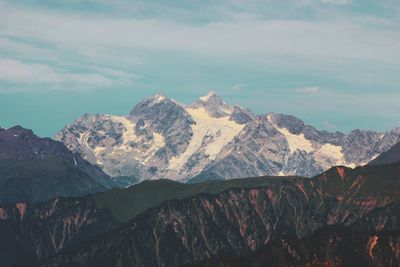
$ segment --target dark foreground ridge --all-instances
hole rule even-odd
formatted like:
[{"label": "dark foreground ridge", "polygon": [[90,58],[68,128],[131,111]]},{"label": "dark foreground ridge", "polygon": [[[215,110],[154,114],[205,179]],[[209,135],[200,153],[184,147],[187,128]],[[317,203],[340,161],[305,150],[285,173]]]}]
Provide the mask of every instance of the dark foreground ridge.
[{"label": "dark foreground ridge", "polygon": [[72,152],[63,144],[48,138],[41,138],[35,135],[31,130],[25,129],[19,126],[0,130],[0,205],[18,202],[31,203],[35,203],[56,197],[76,196],[80,196],[96,192],[104,191],[112,187],[112,180],[98,167],[91,164],[76,154]]},{"label": "dark foreground ridge", "polygon": [[380,164],[389,164],[393,163],[398,162],[400,161],[400,143],[397,143],[397,144],[390,148],[388,151],[384,152],[375,159],[370,162],[369,164],[377,165]]},{"label": "dark foreground ridge", "polygon": [[[82,198],[56,199],[32,206],[21,204],[7,206],[0,211],[1,251],[6,254],[0,256],[3,264],[19,261],[34,266],[177,266],[225,263],[233,267],[242,260],[256,265],[271,259],[271,265],[305,266],[314,262],[332,262],[341,267],[349,260],[347,252],[341,248],[345,243],[353,244],[352,251],[365,266],[390,266],[398,263],[400,242],[398,242],[400,163],[390,165],[365,166],[354,169],[342,167],[335,167],[313,178],[275,178],[269,177],[187,185],[180,184],[165,180],[142,183],[127,189],[114,190]],[[238,259],[234,263],[225,259]],[[119,205],[126,200],[126,205]]]}]

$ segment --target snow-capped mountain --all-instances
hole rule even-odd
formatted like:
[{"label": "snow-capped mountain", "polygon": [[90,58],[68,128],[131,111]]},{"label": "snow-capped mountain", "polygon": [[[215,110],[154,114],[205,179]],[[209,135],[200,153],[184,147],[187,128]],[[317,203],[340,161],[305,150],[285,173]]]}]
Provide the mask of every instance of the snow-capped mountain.
[{"label": "snow-capped mountain", "polygon": [[197,181],[267,175],[292,175],[313,176],[335,165],[345,165],[351,167],[364,165],[400,141],[400,127],[385,133],[355,130],[348,134],[319,131],[295,117],[273,113],[255,116],[250,110],[237,106],[231,106],[222,101],[213,91],[204,96],[191,105],[183,105],[162,95],[156,95],[139,102],[127,116],[117,116],[102,114],[91,115],[86,114],[66,127],[56,135],[56,139],[63,142],[71,150],[80,154],[90,162],[98,165],[108,174],[114,177],[132,177],[131,182],[139,180],[164,178]]}]

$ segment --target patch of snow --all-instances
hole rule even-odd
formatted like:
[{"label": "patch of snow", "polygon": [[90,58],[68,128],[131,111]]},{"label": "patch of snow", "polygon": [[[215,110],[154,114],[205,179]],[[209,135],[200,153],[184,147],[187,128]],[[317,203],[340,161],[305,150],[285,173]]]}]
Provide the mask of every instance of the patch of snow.
[{"label": "patch of snow", "polygon": [[358,166],[362,166],[366,165],[371,161],[380,155],[379,154],[379,153],[374,155],[374,156],[367,160],[363,161],[359,163],[350,162],[346,162],[344,154],[342,152],[342,148],[341,146],[337,146],[330,144],[324,144],[316,153],[316,159],[319,164],[325,169],[329,169],[332,166],[337,165],[341,165],[355,169]]},{"label": "patch of snow", "polygon": [[[230,120],[228,116],[217,118],[211,117],[205,108],[201,107],[202,108],[187,108],[186,110],[191,116],[196,123],[192,127],[193,135],[189,144],[185,152],[178,156],[173,158],[169,161],[169,165],[168,169],[173,170],[181,170],[185,165],[189,158],[200,149],[200,148],[204,148],[204,152],[211,160],[215,159],[218,154],[224,146],[230,142],[237,135],[242,131],[245,125],[239,124]],[[206,145],[202,147],[202,143],[206,135],[210,137],[210,139]]]},{"label": "patch of snow", "polygon": [[377,158],[380,154],[378,153],[374,155],[369,161],[371,161]]},{"label": "patch of snow", "polygon": [[312,144],[310,140],[306,139],[303,133],[299,134],[300,135],[292,134],[288,129],[284,128],[281,128],[274,124],[271,119],[271,115],[268,115],[268,120],[280,133],[284,135],[289,145],[289,149],[291,154],[297,150],[305,151],[308,153],[314,151],[313,145]]},{"label": "patch of snow", "polygon": [[120,123],[124,126],[125,130],[122,137],[123,139],[123,144],[117,148],[119,149],[123,149],[128,152],[132,150],[132,147],[128,144],[133,141],[138,141],[139,138],[137,136],[134,129],[135,125],[133,122],[124,117],[116,116],[110,116],[111,119]]},{"label": "patch of snow", "polygon": [[344,166],[348,167],[353,169],[357,167],[358,166],[354,163],[349,163],[344,165]]},{"label": "patch of snow", "polygon": [[145,165],[149,164],[149,161],[159,149],[165,145],[165,141],[164,137],[160,134],[155,132],[153,132],[153,139],[148,150],[144,152],[144,158],[141,160],[139,161]]},{"label": "patch of snow", "polygon": [[154,96],[154,103],[159,103],[164,100],[166,99],[166,97],[162,95],[158,95],[158,94]]},{"label": "patch of snow", "polygon": [[[114,149],[121,150],[127,153],[134,153],[134,159],[145,165],[149,164],[149,160],[153,157],[158,150],[165,145],[165,141],[163,136],[159,133],[153,132],[153,138],[149,143],[145,143],[142,137],[136,135],[135,130],[135,124],[131,121],[124,117],[112,116],[112,120],[120,122],[124,126],[125,130],[122,137],[123,141],[121,145]],[[132,142],[137,143],[144,145],[148,145],[148,147],[145,151],[137,149],[132,148],[131,144]]]},{"label": "patch of snow", "polygon": [[319,146],[318,144],[314,146],[310,140],[306,139],[303,133],[297,135],[291,133],[288,129],[279,127],[273,123],[272,119],[271,114],[267,116],[268,121],[282,134],[284,135],[289,145],[290,154],[297,150],[302,150],[308,153],[315,152],[315,158],[317,162],[322,168],[326,170],[335,165],[353,166],[352,162],[347,164],[346,163],[345,157],[342,151],[343,147],[327,143]]},{"label": "patch of snow", "polygon": [[228,106],[226,107],[222,107],[222,111],[229,115],[232,115],[233,111],[234,111],[233,108],[232,108]]},{"label": "patch of snow", "polygon": [[[123,116],[118,116],[106,115],[105,119],[122,124],[123,128],[122,135],[119,145],[111,147],[109,145],[93,147],[88,142],[90,131],[81,133],[78,141],[85,152],[84,154],[86,159],[95,164],[102,165],[105,159],[112,160],[130,157],[145,165],[149,163],[149,161],[161,147],[165,145],[164,137],[160,134],[155,132],[151,133],[153,138],[147,139],[145,137],[136,135],[135,128],[135,123]],[[101,135],[105,134],[103,130],[99,130],[95,133]],[[131,143],[138,144],[140,146],[132,146]]]},{"label": "patch of snow", "polygon": [[319,148],[319,153],[330,156],[339,160],[344,158],[344,156],[342,152],[342,148],[341,146],[337,146],[329,143],[325,143],[327,144],[322,145],[320,149]]},{"label": "patch of snow", "polygon": [[[80,135],[78,139],[78,142],[81,146],[85,152],[91,151],[90,146],[89,148],[88,142],[89,132],[82,132],[84,133],[80,133]],[[89,153],[83,153],[85,154],[85,158],[87,159],[87,154]]]},{"label": "patch of snow", "polygon": [[96,159],[96,164],[101,165],[104,163],[100,160],[101,155],[99,154],[107,148],[105,147],[95,147],[95,149],[93,151],[94,155]]},{"label": "patch of snow", "polygon": [[16,134],[12,136],[17,137],[19,136]]},{"label": "patch of snow", "polygon": [[359,165],[360,166],[364,166],[366,165],[371,161],[377,158],[380,154],[378,154],[380,153],[376,154],[369,159],[366,160],[361,162]]},{"label": "patch of snow", "polygon": [[329,169],[331,166],[338,165],[345,165],[346,163],[344,154],[342,152],[342,146],[339,146],[328,143],[326,143],[321,146],[316,152],[316,160],[323,168],[325,170]]},{"label": "patch of snow", "polygon": [[215,96],[216,93],[214,91],[210,91],[207,95],[200,97],[199,99],[204,102],[208,101],[209,98],[213,96]]}]

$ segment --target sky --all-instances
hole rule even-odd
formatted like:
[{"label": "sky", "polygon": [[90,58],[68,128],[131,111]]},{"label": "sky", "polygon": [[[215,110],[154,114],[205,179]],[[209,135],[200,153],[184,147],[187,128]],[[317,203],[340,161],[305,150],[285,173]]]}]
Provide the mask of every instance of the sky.
[{"label": "sky", "polygon": [[143,98],[160,93],[183,103],[191,103],[211,90],[216,91],[225,102],[250,108],[256,115],[273,112],[293,115],[322,130],[348,132],[356,128],[379,131],[389,130],[400,125],[400,6],[397,0],[223,0],[198,1],[188,0],[169,1],[93,0],[11,0],[0,0],[0,127],[7,128],[17,124],[32,129],[40,136],[53,136],[66,125],[85,113],[127,114]]}]

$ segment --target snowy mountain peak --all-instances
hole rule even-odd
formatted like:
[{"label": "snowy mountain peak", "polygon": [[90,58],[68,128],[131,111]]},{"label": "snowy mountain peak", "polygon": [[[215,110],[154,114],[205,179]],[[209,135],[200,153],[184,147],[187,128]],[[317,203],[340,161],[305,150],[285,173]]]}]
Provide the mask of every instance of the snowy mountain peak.
[{"label": "snowy mountain peak", "polygon": [[159,178],[186,179],[192,178],[197,181],[204,179],[222,179],[268,175],[293,175],[312,176],[336,165],[358,166],[365,164],[400,141],[400,128],[387,133],[378,133],[367,131],[353,131],[348,134],[320,131],[293,116],[273,113],[256,116],[248,109],[227,104],[214,92],[210,92],[205,96],[201,97],[191,106],[182,105],[163,95],[157,94],[146,99],[137,104],[128,116],[96,115],[85,115],[63,129],[56,138],[89,161],[100,166],[106,173],[114,177],[132,177],[131,183],[139,180]]},{"label": "snowy mountain peak", "polygon": [[215,91],[211,91],[207,93],[208,94],[199,98],[201,102],[202,101],[205,102],[209,100],[209,99],[214,97],[218,97]]},{"label": "snowy mountain peak", "polygon": [[130,113],[130,116],[138,117],[142,117],[146,115],[153,116],[157,114],[165,112],[167,110],[179,108],[182,109],[182,107],[174,101],[171,99],[163,95],[159,94],[156,94],[152,96],[143,100],[136,105]]},{"label": "snowy mountain peak", "polygon": [[194,109],[203,108],[209,113],[209,115],[215,118],[225,117],[230,115],[233,113],[234,109],[233,107],[225,103],[214,91],[210,91],[207,95],[200,97],[199,100],[189,107],[190,108]]},{"label": "snowy mountain peak", "polygon": [[157,94],[151,97],[155,103],[158,103],[166,99],[166,98],[165,96],[160,94]]},{"label": "snowy mountain peak", "polygon": [[138,105],[142,103],[147,103],[145,104],[151,105],[158,104],[164,101],[170,102],[174,102],[163,94],[156,94],[154,95],[149,97],[140,102]]}]

